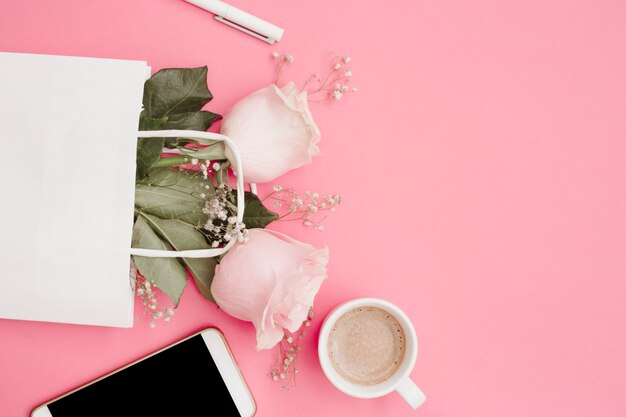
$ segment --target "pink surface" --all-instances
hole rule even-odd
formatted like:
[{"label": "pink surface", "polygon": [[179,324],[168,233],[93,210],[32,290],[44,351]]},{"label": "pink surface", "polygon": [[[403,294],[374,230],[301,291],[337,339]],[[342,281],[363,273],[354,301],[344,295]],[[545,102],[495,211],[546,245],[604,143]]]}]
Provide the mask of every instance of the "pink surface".
[{"label": "pink surface", "polygon": [[[154,67],[209,65],[209,85],[216,98],[208,108],[222,113],[239,98],[272,81],[271,51],[292,52],[296,59],[284,80],[301,81],[320,68],[329,49],[352,55],[359,93],[334,106],[313,105],[313,113],[322,130],[322,157],[279,180],[282,185],[342,194],[346,201],[326,223],[327,232],[317,233],[290,222],[274,227],[317,246],[328,245],[331,251],[330,275],[316,301],[318,317],[306,341],[297,388],[286,393],[267,378],[273,352],[255,352],[253,327],[228,316],[203,300],[191,284],[172,323],[151,331],[144,316],[129,330],[0,320],[0,417],[24,417],[38,404],[207,325],[217,325],[226,333],[259,405],[257,416],[464,416],[469,417],[586,416],[625,416],[626,412],[626,290],[624,254],[626,247],[626,54],[626,3],[619,1],[424,1],[381,2],[348,1],[232,0],[237,5],[285,27],[285,39],[276,46],[267,45],[213,21],[210,15],[179,0],[36,1],[24,0],[0,2],[0,50],[147,60]],[[360,296],[374,296],[394,301],[413,319],[420,341],[420,353],[412,376],[429,397],[423,408],[412,412],[397,394],[374,400],[352,399],[335,390],[324,377],[316,358],[316,335],[323,316],[337,303]],[[155,385],[155,401],[162,387]]]}]

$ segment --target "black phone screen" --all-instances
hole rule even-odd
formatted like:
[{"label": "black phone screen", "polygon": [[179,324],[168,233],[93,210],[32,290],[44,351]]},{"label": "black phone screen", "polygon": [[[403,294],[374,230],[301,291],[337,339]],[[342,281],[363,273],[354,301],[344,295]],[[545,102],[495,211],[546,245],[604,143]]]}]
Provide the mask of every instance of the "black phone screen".
[{"label": "black phone screen", "polygon": [[51,403],[47,405],[53,417],[118,416],[149,416],[153,417],[192,416],[239,416],[236,406],[200,334],[196,335],[159,353]]}]

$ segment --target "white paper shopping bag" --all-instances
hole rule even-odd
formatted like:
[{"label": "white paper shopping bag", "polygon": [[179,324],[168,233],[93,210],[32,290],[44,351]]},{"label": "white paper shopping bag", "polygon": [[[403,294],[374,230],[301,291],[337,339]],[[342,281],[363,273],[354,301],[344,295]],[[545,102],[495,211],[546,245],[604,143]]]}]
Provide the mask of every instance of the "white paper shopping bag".
[{"label": "white paper shopping bag", "polygon": [[127,327],[133,323],[133,297],[129,277],[129,255],[133,217],[137,126],[141,108],[144,82],[150,70],[145,62],[8,53],[0,53],[0,208],[0,318],[4,318]]}]

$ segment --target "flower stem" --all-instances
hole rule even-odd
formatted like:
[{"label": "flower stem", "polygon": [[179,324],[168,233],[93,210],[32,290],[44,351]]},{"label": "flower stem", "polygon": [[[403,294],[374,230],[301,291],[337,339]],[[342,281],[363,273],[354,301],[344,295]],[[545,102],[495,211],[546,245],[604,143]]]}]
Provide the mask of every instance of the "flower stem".
[{"label": "flower stem", "polygon": [[152,166],[156,168],[170,167],[180,165],[190,164],[193,159],[210,161],[208,160],[220,160],[225,158],[224,153],[224,147],[220,144],[219,144],[196,150],[190,150],[183,148],[179,148],[179,150],[183,155],[171,156],[160,159]]},{"label": "flower stem", "polygon": [[182,155],[180,156],[175,156],[163,158],[159,159],[153,166],[155,168],[161,168],[187,164],[191,163],[191,157]]}]

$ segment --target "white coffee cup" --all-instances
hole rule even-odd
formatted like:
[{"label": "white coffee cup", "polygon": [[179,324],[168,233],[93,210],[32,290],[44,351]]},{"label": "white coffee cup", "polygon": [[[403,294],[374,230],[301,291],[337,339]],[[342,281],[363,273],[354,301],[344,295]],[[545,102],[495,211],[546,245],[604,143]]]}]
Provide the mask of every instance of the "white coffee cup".
[{"label": "white coffee cup", "polygon": [[[323,323],[320,332],[318,344],[318,353],[321,366],[326,376],[336,388],[351,396],[359,398],[373,398],[386,395],[395,390],[403,397],[412,408],[417,409],[426,399],[424,394],[410,378],[409,376],[414,367],[417,358],[418,344],[415,329],[406,314],[395,305],[385,300],[373,298],[360,298],[343,303],[330,312]],[[362,385],[353,383],[340,375],[332,364],[328,349],[328,345],[330,333],[338,320],[346,313],[360,307],[375,307],[390,313],[401,326],[405,336],[405,352],[401,364],[391,376],[382,382],[372,385]]]}]

